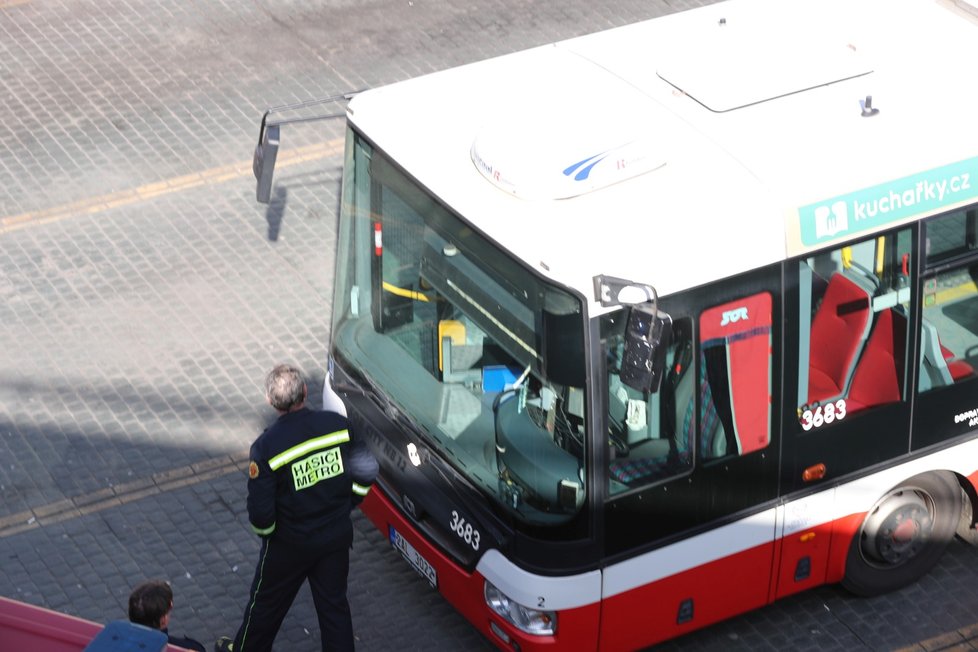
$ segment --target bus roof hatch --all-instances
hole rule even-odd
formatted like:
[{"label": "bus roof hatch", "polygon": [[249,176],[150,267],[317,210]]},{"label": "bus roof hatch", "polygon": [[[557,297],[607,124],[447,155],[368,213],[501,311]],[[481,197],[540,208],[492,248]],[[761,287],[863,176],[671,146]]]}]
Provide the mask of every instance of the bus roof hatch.
[{"label": "bus roof hatch", "polygon": [[[677,41],[670,50],[667,60],[657,67],[658,76],[711,111],[725,112],[871,73],[873,69],[858,51],[858,45],[850,42],[830,26],[813,25],[808,16],[798,16],[780,23],[757,13],[740,14],[732,10],[730,16],[702,24],[696,37]],[[778,30],[771,24],[795,26]]]}]

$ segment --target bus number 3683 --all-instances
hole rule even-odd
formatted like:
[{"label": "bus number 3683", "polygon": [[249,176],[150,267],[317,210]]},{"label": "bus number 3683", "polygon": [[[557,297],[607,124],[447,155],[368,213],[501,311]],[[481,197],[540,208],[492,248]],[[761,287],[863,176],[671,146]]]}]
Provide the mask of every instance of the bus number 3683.
[{"label": "bus number 3683", "polygon": [[841,399],[831,403],[817,406],[812,409],[808,409],[804,411],[801,417],[801,423],[803,430],[808,431],[836,421],[844,419],[846,415],[846,401]]},{"label": "bus number 3683", "polygon": [[453,510],[451,520],[449,524],[450,528],[467,544],[477,551],[480,543],[480,535],[479,531],[473,528],[471,524],[466,522],[464,518],[460,517],[457,511]]}]

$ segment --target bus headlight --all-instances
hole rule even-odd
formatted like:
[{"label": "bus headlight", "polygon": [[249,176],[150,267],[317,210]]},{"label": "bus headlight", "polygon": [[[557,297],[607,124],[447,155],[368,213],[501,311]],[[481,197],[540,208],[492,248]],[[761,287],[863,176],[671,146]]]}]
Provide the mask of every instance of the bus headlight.
[{"label": "bus headlight", "polygon": [[508,622],[524,632],[534,635],[554,635],[556,631],[556,613],[552,611],[546,611],[529,608],[514,601],[486,580],[484,593],[487,605]]}]

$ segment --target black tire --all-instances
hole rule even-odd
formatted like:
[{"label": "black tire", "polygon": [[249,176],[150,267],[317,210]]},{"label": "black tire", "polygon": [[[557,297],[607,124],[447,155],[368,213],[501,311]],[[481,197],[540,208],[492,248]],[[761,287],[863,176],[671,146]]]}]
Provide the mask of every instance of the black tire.
[{"label": "black tire", "polygon": [[881,498],[868,513],[850,546],[842,585],[854,594],[868,596],[877,595],[908,585],[926,574],[937,562],[955,534],[962,510],[961,488],[952,474],[936,472],[919,475],[904,482]]},{"label": "black tire", "polygon": [[974,523],[974,508],[971,497],[962,488],[962,499],[963,507],[960,521],[957,530],[957,536],[963,541],[973,546],[978,547],[978,529],[972,526]]}]

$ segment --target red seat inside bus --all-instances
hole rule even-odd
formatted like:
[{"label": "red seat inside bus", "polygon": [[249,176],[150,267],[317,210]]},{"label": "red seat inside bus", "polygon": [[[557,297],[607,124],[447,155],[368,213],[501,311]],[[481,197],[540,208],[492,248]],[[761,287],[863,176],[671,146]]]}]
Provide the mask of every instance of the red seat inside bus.
[{"label": "red seat inside bus", "polygon": [[901,379],[904,373],[898,368],[904,359],[903,349],[906,341],[906,318],[894,309],[888,309],[879,313],[878,317],[855,370],[846,402],[846,409],[850,412],[901,400]]},{"label": "red seat inside bus", "polygon": [[871,322],[870,299],[868,291],[840,273],[834,273],[830,279],[824,296],[811,325],[809,367],[808,400],[810,404],[837,398],[844,394],[853,372],[860,350],[868,335]]}]

